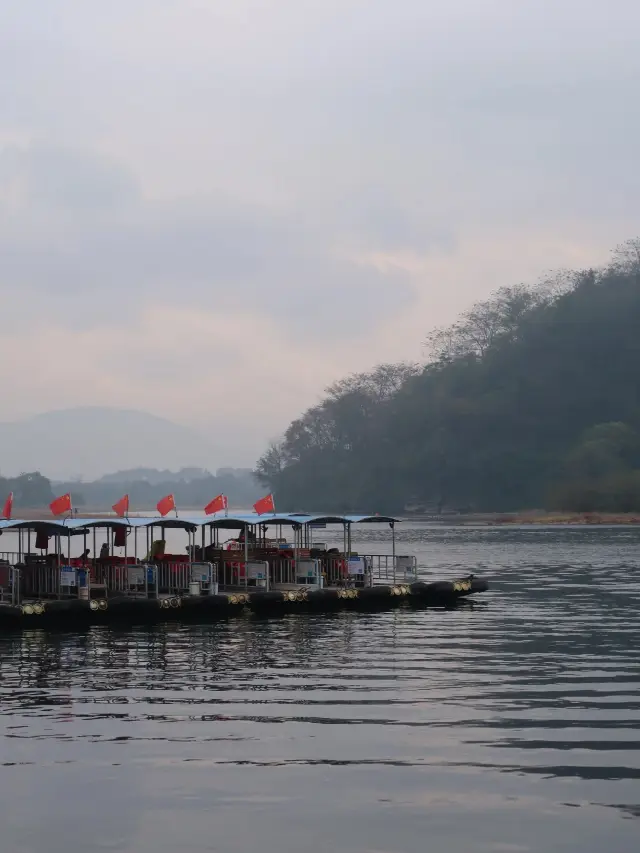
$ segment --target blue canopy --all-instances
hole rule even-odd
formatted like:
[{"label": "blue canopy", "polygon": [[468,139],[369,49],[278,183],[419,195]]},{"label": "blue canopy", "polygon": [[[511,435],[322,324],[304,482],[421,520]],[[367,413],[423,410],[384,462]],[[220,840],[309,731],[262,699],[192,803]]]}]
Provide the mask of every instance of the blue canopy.
[{"label": "blue canopy", "polygon": [[243,528],[249,525],[283,525],[396,523],[402,520],[390,516],[354,514],[345,515],[335,514],[282,513],[274,514],[240,513],[227,516],[219,514],[210,516],[172,517],[141,517],[137,516],[125,518],[107,517],[52,519],[16,519],[0,521],[0,531],[21,529],[44,530],[51,534],[68,535],[83,532],[92,528],[126,528],[130,529],[156,527],[187,529],[192,532],[197,528],[210,526],[224,528]]}]

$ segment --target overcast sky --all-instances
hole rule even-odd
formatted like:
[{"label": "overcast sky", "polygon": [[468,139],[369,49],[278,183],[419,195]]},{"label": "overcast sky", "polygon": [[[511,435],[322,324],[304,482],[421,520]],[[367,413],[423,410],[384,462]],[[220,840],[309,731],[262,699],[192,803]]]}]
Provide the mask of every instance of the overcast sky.
[{"label": "overcast sky", "polygon": [[228,463],[251,464],[268,439],[277,435],[337,377],[390,360],[419,359],[424,335],[497,287],[535,279],[550,268],[601,263],[615,244],[640,233],[638,81],[640,77],[640,3],[633,0],[172,0],[22,0],[0,4],[0,421],[79,403],[140,408],[206,430],[229,449]]}]

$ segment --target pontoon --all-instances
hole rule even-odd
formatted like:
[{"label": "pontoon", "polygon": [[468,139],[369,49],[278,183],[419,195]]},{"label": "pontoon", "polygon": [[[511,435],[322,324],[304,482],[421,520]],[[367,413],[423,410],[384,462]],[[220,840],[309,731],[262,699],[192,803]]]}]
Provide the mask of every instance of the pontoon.
[{"label": "pontoon", "polygon": [[[321,610],[344,606],[394,606],[400,601],[416,604],[452,604],[458,599],[487,589],[486,581],[471,576],[435,582],[420,581],[416,557],[396,553],[396,526],[401,519],[377,515],[293,514],[256,515],[248,514],[187,517],[69,518],[62,520],[13,520],[0,522],[0,629],[32,615],[53,619],[116,619],[119,614],[145,621],[169,608],[208,619],[239,604],[256,612],[274,612],[294,604]],[[353,547],[352,532],[367,525],[384,525],[390,532],[387,553],[361,553]],[[186,534],[186,545],[180,554],[167,551],[167,532],[178,530]],[[338,532],[337,547],[314,541],[314,532],[330,526]],[[12,538],[15,549],[2,551],[2,544]]]}]

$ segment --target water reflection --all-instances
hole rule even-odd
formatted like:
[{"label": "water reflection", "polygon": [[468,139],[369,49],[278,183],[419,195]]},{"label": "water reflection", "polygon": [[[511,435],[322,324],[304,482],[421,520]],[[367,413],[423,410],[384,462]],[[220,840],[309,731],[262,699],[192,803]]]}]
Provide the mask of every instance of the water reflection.
[{"label": "water reflection", "polygon": [[435,530],[417,526],[401,534],[419,553],[425,575],[489,568],[494,587],[484,603],[455,611],[404,612],[236,620],[205,627],[168,625],[148,630],[93,629],[74,635],[33,631],[0,639],[0,695],[3,795],[0,813],[8,850],[55,853],[67,849],[137,851],[213,850],[404,851],[423,849],[427,830],[432,851],[535,850],[629,851],[638,816],[640,665],[636,650],[640,621],[639,594],[630,575],[640,538],[636,530]]}]

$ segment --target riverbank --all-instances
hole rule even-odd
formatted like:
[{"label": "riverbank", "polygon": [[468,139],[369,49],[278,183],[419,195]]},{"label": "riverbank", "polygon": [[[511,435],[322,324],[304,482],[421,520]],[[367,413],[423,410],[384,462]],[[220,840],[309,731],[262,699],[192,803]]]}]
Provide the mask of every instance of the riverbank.
[{"label": "riverbank", "polygon": [[585,513],[530,511],[516,513],[480,513],[458,514],[428,515],[413,514],[406,516],[406,520],[423,521],[437,524],[450,525],[484,525],[488,526],[507,525],[536,525],[540,526],[557,525],[640,525],[640,513]]}]

